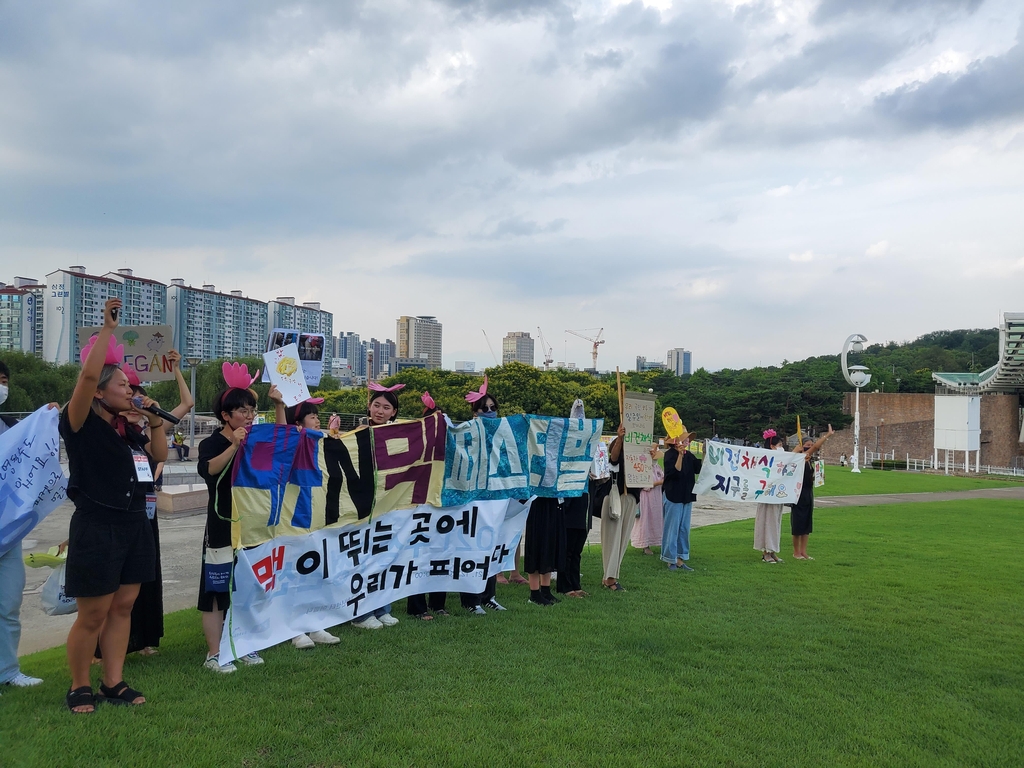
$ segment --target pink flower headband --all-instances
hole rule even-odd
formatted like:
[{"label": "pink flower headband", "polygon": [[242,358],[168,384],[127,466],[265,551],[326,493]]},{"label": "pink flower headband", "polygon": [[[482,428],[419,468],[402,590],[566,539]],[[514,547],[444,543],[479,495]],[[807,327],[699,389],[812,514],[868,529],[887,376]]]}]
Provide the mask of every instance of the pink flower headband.
[{"label": "pink flower headband", "polygon": [[314,405],[319,405],[324,402],[324,398],[320,397],[310,398],[304,402]]},{"label": "pink flower headband", "polygon": [[406,386],[404,383],[397,384],[390,387],[386,387],[376,382],[370,381],[367,386],[368,390],[375,392],[396,392],[402,389]]},{"label": "pink flower headband", "polygon": [[[104,363],[106,365],[121,365],[124,357],[124,348],[122,344],[117,344],[113,334],[109,338]],[[98,335],[93,335],[85,347],[81,351],[80,358],[83,365],[98,339]]]},{"label": "pink flower headband", "polygon": [[470,392],[465,395],[465,400],[470,403],[475,403],[487,395],[488,379],[485,374],[483,384],[478,391],[474,391]]},{"label": "pink flower headband", "polygon": [[432,409],[436,408],[436,404],[434,400],[428,391],[424,391],[421,396],[421,400],[424,405],[427,409]]},{"label": "pink flower headband", "polygon": [[762,438],[766,440],[777,436],[777,432],[773,429],[769,428],[763,432]]},{"label": "pink flower headband", "polygon": [[225,362],[222,366],[222,372],[225,383],[229,388],[248,389],[258,378],[260,374],[260,370],[250,377],[246,364],[232,363]]}]

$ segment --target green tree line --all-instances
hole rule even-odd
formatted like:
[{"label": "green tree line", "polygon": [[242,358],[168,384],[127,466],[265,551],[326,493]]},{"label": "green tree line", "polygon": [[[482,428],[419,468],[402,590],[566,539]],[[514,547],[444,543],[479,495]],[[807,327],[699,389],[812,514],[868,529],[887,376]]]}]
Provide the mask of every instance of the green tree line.
[{"label": "green tree line", "polygon": [[[842,412],[843,397],[850,389],[841,374],[838,354],[774,366],[708,372],[702,368],[689,376],[678,377],[666,371],[621,373],[628,390],[655,393],[658,410],[673,406],[689,429],[704,437],[713,435],[756,441],[767,426],[792,435],[799,415],[803,429],[824,429],[828,422],[838,429],[850,423],[850,417]],[[868,366],[872,374],[871,391],[933,392],[932,371],[981,371],[996,363],[998,352],[997,330],[935,331],[912,342],[871,345],[853,361]],[[576,397],[584,401],[588,418],[605,418],[608,432],[617,428],[619,419],[614,373],[595,376],[579,371],[543,371],[520,363],[488,369],[489,391],[500,402],[502,414],[525,413],[567,416]],[[49,401],[64,403],[69,399],[80,369],[78,365],[53,365],[21,352],[3,352],[0,357],[12,370],[10,396],[0,411],[29,411]],[[421,393],[428,390],[442,410],[457,422],[471,416],[464,394],[479,387],[483,377],[440,370],[408,369],[384,380],[385,385],[407,384],[398,394],[401,417],[416,417],[422,412]],[[367,408],[366,387],[343,389],[328,375],[313,394],[326,398],[321,411],[362,415]],[[209,412],[223,385],[220,360],[197,366],[195,398],[199,412]],[[179,403],[176,383],[163,381],[149,387],[150,394],[168,409]],[[257,386],[260,410],[270,410],[266,385]],[[243,358],[251,372],[263,367],[260,358]],[[656,434],[664,435],[660,420],[656,418]],[[186,382],[190,382],[191,370],[184,370]]]}]

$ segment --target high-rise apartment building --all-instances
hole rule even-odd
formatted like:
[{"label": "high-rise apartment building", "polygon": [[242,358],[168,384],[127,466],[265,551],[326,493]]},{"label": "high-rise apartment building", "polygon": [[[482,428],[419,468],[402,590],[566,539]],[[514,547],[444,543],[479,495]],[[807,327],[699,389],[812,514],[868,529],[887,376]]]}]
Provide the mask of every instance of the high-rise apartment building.
[{"label": "high-rise apartment building", "polygon": [[279,328],[297,328],[301,333],[320,334],[326,336],[324,363],[324,371],[330,371],[332,359],[334,355],[335,340],[333,334],[333,313],[322,310],[319,302],[306,302],[300,305],[296,305],[294,297],[280,297],[267,303],[268,319],[268,329]]},{"label": "high-rise apartment building", "polygon": [[391,340],[379,341],[372,337],[367,344],[367,376],[374,380],[391,375],[391,361],[395,358],[396,344]]},{"label": "high-rise apartment building", "polygon": [[43,357],[47,362],[66,363],[80,363],[80,348],[78,340],[78,328],[103,326],[103,314],[106,300],[113,297],[123,298],[124,284],[112,278],[87,274],[85,266],[72,266],[66,269],[58,270],[47,275],[47,287],[44,294],[44,332]]},{"label": "high-rise apartment building", "polygon": [[119,322],[123,325],[160,325],[166,323],[166,308],[167,286],[161,282],[135,276],[132,269],[124,268],[109,272],[102,277],[118,281],[123,287],[120,297],[123,304]]},{"label": "high-rise apartment building", "polygon": [[502,363],[518,362],[533,366],[535,359],[534,346],[535,342],[528,332],[517,331],[507,333],[502,342]]},{"label": "high-rise apartment building", "polygon": [[0,350],[15,350],[41,356],[43,348],[44,286],[32,278],[16,277],[12,285],[0,284]]},{"label": "high-rise apartment building", "polygon": [[397,321],[397,351],[396,358],[420,360],[425,361],[425,367],[429,369],[437,369],[441,367],[442,345],[442,324],[438,322],[434,316],[402,316]]},{"label": "high-rise apartment building", "polygon": [[664,370],[667,368],[666,363],[655,361],[648,361],[645,356],[636,356],[636,368],[637,372]]},{"label": "high-rise apartment building", "polygon": [[692,373],[691,358],[691,352],[683,348],[675,348],[668,350],[666,364],[668,369],[673,372],[678,376],[684,375],[688,375]]},{"label": "high-rise apartment building", "polygon": [[184,358],[197,357],[204,360],[250,356],[260,357],[266,348],[268,333],[268,303],[245,297],[241,290],[234,290],[227,294],[216,291],[215,286],[210,284],[197,288],[185,285],[183,279],[175,278],[167,288],[167,322],[173,327],[175,344]]}]

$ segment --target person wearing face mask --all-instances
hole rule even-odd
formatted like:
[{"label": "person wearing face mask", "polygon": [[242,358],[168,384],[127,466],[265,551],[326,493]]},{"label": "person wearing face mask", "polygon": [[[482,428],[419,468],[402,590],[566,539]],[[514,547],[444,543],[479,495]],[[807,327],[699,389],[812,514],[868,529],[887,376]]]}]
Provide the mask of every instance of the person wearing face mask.
[{"label": "person wearing face mask", "polygon": [[[369,427],[382,426],[397,420],[399,406],[396,393],[405,387],[404,383],[388,387],[371,381],[368,385],[369,398],[367,414]],[[352,621],[352,626],[362,629],[379,629],[383,627],[396,625],[400,621],[391,614],[392,607],[390,603],[371,612],[357,617]]]},{"label": "person wearing face mask", "polygon": [[[780,551],[782,504],[772,504],[758,503],[756,508],[754,534],[754,549],[762,553],[762,562],[769,563],[783,563],[782,559],[777,556]],[[777,434],[774,429],[766,429],[763,434],[766,449],[784,451],[785,445],[783,438]]]},{"label": "person wearing face mask", "polygon": [[[463,608],[477,615],[485,615],[484,606],[494,611],[505,611],[506,609],[495,600],[497,576],[490,576],[487,580],[483,591],[477,594],[461,593],[460,598]],[[494,419],[498,417],[498,404],[496,398],[487,392],[488,386],[488,380],[485,375],[483,384],[478,390],[468,393],[465,397],[471,408],[472,418],[479,418]]]},{"label": "person wearing face mask", "polygon": [[[7,551],[0,553],[0,685],[19,687],[29,687],[41,684],[43,679],[29,676],[21,672],[17,654],[21,631],[20,612],[25,584],[25,568],[22,556],[22,547],[20,539]],[[0,406],[7,402],[9,391],[10,369],[0,360]],[[0,435],[17,424],[17,418],[0,413]]]},{"label": "person wearing face mask", "polygon": [[[69,460],[68,497],[76,504],[70,524],[65,593],[77,599],[78,614],[67,639],[67,654],[72,680],[65,702],[72,712],[82,714],[94,711],[97,700],[123,705],[141,705],[146,701],[141,692],[131,689],[121,677],[129,638],[131,612],[141,584],[155,579],[155,546],[151,527],[146,516],[146,485],[153,482],[150,460],[165,461],[167,452],[166,423],[150,414],[150,427],[157,439],[150,440],[126,421],[125,414],[133,410],[132,392],[127,375],[119,368],[124,356],[123,347],[114,343],[113,335],[122,300],[110,298],[105,304],[103,328],[83,353],[83,365],[71,399],[61,415],[60,428]],[[103,679],[97,697],[92,694],[89,666],[98,641],[103,651]],[[142,397],[142,408],[156,403],[147,397]]]},{"label": "person wearing face mask", "polygon": [[[214,401],[214,411],[223,427],[205,439],[199,444],[197,472],[206,482],[209,494],[206,526],[202,554],[202,566],[197,607],[202,615],[202,626],[208,649],[204,667],[218,673],[231,673],[237,670],[232,662],[220,664],[219,653],[225,614],[230,602],[229,584],[234,558],[231,539],[232,499],[231,492],[231,467],[240,444],[246,437],[256,415],[257,397],[251,386],[260,374],[250,377],[246,365],[223,363],[222,371],[226,385]],[[255,651],[238,659],[246,665],[262,664],[263,660]]]},{"label": "person wearing face mask", "polygon": [[790,505],[791,509],[790,519],[794,550],[793,557],[798,560],[814,560],[807,553],[808,538],[813,529],[813,513],[814,503],[813,492],[814,480],[813,457],[817,452],[835,432],[829,423],[827,432],[816,441],[809,437],[805,438],[802,443],[794,452],[805,454],[803,482],[800,495],[795,505]]},{"label": "person wearing face mask", "polygon": [[664,527],[661,554],[661,560],[669,564],[669,570],[693,571],[688,564],[690,549],[689,544],[692,504],[696,499],[693,489],[696,475],[700,473],[702,462],[687,449],[694,433],[688,432],[683,424],[681,435],[675,439],[664,455],[665,477],[663,487]]}]

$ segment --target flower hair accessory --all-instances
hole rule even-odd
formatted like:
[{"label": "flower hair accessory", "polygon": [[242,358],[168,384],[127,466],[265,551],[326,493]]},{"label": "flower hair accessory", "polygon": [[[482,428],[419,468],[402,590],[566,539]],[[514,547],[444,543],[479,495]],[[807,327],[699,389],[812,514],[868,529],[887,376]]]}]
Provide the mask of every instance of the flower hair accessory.
[{"label": "flower hair accessory", "polygon": [[422,402],[427,409],[432,409],[436,408],[436,404],[434,400],[428,391],[424,391],[420,398]]},{"label": "flower hair accessory", "polygon": [[769,428],[763,432],[762,438],[766,440],[777,436],[776,430]]},{"label": "flower hair accessory", "polygon": [[316,398],[311,397],[304,402],[314,405],[319,405],[324,402],[324,398],[320,397],[314,397]]},{"label": "flower hair accessory", "polygon": [[258,378],[260,374],[260,370],[250,377],[246,364],[232,363],[225,362],[222,366],[222,372],[225,383],[229,388],[248,389]]},{"label": "flower hair accessory", "polygon": [[406,386],[404,383],[397,384],[390,387],[386,387],[376,382],[371,381],[367,385],[368,390],[375,392],[396,392],[402,389]]},{"label": "flower hair accessory", "polygon": [[[124,347],[120,344],[116,344],[116,340],[112,334],[109,338],[104,363],[106,365],[121,365],[124,358]],[[81,351],[80,358],[83,365],[96,343],[99,335],[93,335],[86,346]]]},{"label": "flower hair accessory", "polygon": [[129,383],[132,387],[140,387],[141,383],[140,379],[136,371],[131,366],[125,365],[121,369],[127,376]]},{"label": "flower hair accessory", "polygon": [[488,379],[485,374],[483,384],[478,391],[474,391],[470,392],[465,395],[465,400],[470,403],[475,403],[487,395]]}]

